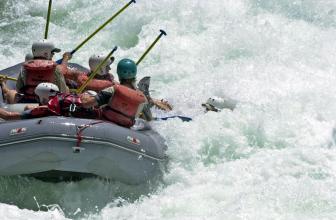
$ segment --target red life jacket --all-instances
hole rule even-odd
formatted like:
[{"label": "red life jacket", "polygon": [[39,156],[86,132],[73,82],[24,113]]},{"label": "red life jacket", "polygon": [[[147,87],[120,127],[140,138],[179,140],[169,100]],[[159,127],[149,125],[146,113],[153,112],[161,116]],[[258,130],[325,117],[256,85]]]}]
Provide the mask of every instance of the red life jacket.
[{"label": "red life jacket", "polygon": [[48,60],[32,60],[30,61],[25,62],[23,66],[25,74],[25,80],[23,89],[20,92],[24,93],[26,99],[34,99],[37,97],[34,92],[35,89],[37,85],[43,82],[55,83],[55,76],[56,64],[54,61]]},{"label": "red life jacket", "polygon": [[60,93],[50,99],[48,103],[48,107],[50,111],[54,112],[56,115],[67,116],[71,116],[81,110],[81,106],[82,104],[81,100],[79,96],[75,94],[70,94]]},{"label": "red life jacket", "polygon": [[134,126],[135,119],[142,111],[144,106],[147,102],[147,100],[142,92],[134,90],[122,85],[114,85],[114,95],[110,100],[108,104],[103,110],[102,114],[106,119],[122,126],[129,127]]},{"label": "red life jacket", "polygon": [[37,118],[50,116],[55,115],[53,111],[52,113],[47,106],[39,106],[31,110],[31,114],[32,118]]},{"label": "red life jacket", "polygon": [[101,118],[101,113],[100,109],[86,109],[82,107],[82,102],[79,95],[74,94],[70,94],[60,93],[55,96],[50,98],[49,102],[48,103],[48,109],[56,115],[68,117],[70,116],[82,118],[99,119]]}]

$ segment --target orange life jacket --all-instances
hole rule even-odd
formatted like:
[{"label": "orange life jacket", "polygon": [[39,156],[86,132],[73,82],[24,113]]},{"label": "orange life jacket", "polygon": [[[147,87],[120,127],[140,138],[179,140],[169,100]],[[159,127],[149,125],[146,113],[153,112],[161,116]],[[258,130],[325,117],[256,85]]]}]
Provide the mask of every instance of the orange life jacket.
[{"label": "orange life jacket", "polygon": [[103,110],[103,114],[104,118],[115,123],[126,127],[130,127],[134,125],[135,119],[142,111],[144,107],[147,102],[147,100],[142,92],[134,90],[122,85],[114,85],[114,94],[111,98],[107,106]]},{"label": "orange life jacket", "polygon": [[33,60],[25,62],[23,66],[25,74],[25,79],[24,86],[20,92],[24,93],[24,98],[29,99],[34,99],[37,97],[34,92],[35,89],[37,85],[43,82],[55,83],[55,76],[56,64],[54,61],[48,60]]}]

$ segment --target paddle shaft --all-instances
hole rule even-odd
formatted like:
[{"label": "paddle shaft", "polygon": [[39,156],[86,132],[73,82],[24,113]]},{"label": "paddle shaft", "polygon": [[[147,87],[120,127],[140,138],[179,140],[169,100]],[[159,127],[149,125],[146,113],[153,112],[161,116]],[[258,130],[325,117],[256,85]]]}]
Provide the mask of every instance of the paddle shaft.
[{"label": "paddle shaft", "polygon": [[155,118],[153,119],[156,120],[163,120],[165,121],[170,119],[177,118],[183,121],[183,122],[187,122],[192,121],[192,118],[184,116],[175,115],[173,116],[162,117],[160,118],[161,117]]},{"label": "paddle shaft", "polygon": [[98,66],[85,82],[80,86],[81,87],[77,89],[76,93],[78,94],[82,93],[91,80],[93,79],[101,68],[107,61],[117,49],[117,47],[114,47],[113,49],[106,57]]},{"label": "paddle shaft", "polygon": [[101,30],[109,23],[120,14],[126,9],[133,3],[137,3],[136,2],[135,0],[132,0],[128,3],[116,13],[110,18],[94,32],[88,37],[72,51],[71,50],[71,54],[73,54],[79,49],[95,35]]},{"label": "paddle shaft", "polygon": [[17,81],[17,79],[15,78],[4,75],[0,74],[0,78],[4,78],[6,80]]},{"label": "paddle shaft", "polygon": [[[131,0],[131,1],[127,3],[127,4],[111,17],[102,25],[96,30],[88,37],[82,42],[73,50],[70,52],[72,56],[75,53],[85,44],[100,31],[115,18],[125,10],[133,3],[137,3],[136,2],[135,0]],[[64,59],[61,59],[56,61],[57,64],[61,64],[63,60]]]},{"label": "paddle shaft", "polygon": [[47,19],[45,31],[44,39],[47,39],[48,38],[48,34],[50,19],[51,12],[52,0],[49,0],[49,4],[48,9]]},{"label": "paddle shaft", "polygon": [[144,53],[136,63],[137,66],[146,56],[156,44],[160,39],[163,35],[167,35],[165,31],[164,30],[160,30],[161,33],[159,35],[155,40],[150,46]]}]

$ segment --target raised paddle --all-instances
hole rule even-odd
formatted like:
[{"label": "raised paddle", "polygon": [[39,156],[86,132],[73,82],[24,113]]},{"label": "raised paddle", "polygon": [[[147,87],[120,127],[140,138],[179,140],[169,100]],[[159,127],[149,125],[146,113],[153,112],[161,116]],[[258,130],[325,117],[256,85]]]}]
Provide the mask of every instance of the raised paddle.
[{"label": "raised paddle", "polygon": [[47,39],[48,38],[48,34],[50,19],[51,12],[52,0],[49,0],[49,4],[48,9],[47,19],[45,31],[44,39]]},{"label": "raised paddle", "polygon": [[136,63],[137,66],[146,56],[156,44],[161,38],[164,34],[165,36],[167,35],[165,31],[164,30],[160,30],[160,34],[158,36],[150,46],[144,53]]},{"label": "raised paddle", "polygon": [[[115,18],[120,14],[133,3],[137,3],[136,2],[135,0],[131,0],[131,1],[127,3],[127,4],[111,17],[102,25],[96,30],[88,37],[82,42],[74,49],[69,53],[72,55],[75,53],[86,43],[101,30]],[[61,64],[63,59],[61,59],[56,61],[57,64]]]}]

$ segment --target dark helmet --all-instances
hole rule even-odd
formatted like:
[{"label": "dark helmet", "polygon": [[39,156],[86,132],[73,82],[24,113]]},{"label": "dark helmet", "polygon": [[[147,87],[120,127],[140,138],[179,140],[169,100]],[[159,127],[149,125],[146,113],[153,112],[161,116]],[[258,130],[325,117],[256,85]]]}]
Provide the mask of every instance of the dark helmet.
[{"label": "dark helmet", "polygon": [[119,79],[120,80],[127,79],[131,79],[136,78],[137,71],[137,67],[134,61],[129,59],[123,59],[118,63],[117,68],[117,72]]}]

